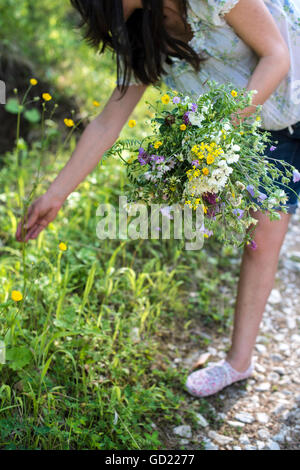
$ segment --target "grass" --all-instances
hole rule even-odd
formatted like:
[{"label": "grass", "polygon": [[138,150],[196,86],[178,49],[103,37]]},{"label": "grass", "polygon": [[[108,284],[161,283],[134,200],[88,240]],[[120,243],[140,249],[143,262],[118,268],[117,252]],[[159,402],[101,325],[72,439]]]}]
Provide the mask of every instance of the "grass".
[{"label": "grass", "polygon": [[[215,334],[226,334],[231,324],[232,310],[231,290],[235,284],[237,272],[229,259],[240,254],[210,240],[202,251],[186,252],[178,240],[99,240],[96,234],[98,205],[107,201],[116,206],[126,183],[124,168],[118,160],[107,160],[96,168],[67,200],[57,218],[36,240],[21,245],[15,239],[15,232],[22,213],[21,209],[36,180],[37,162],[41,162],[42,182],[35,188],[35,196],[42,194],[68,159],[76,143],[75,136],[63,147],[58,130],[55,136],[55,152],[47,139],[43,142],[38,138],[31,148],[24,141],[21,147],[3,156],[3,166],[0,172],[0,215],[1,219],[0,236],[0,338],[6,342],[7,363],[0,365],[0,448],[6,449],[165,449],[179,444],[170,438],[172,427],[190,421],[196,430],[193,412],[201,412],[213,425],[214,419],[206,400],[199,402],[190,399],[182,388],[188,369],[174,364],[174,359],[207,346],[209,341],[199,336],[199,330],[208,330]],[[113,63],[108,54],[100,60],[80,40],[78,35],[71,27],[72,14],[58,2],[41,2],[41,9],[36,11],[36,28],[28,19],[25,0],[14,11],[19,24],[17,43],[24,41],[24,52],[31,60],[35,53],[37,69],[51,80],[55,99],[55,90],[76,97],[83,116],[93,113],[92,100],[97,99],[103,106],[114,86]],[[121,137],[143,138],[147,133],[149,112],[145,101],[155,99],[158,90],[150,87],[130,118],[137,120],[136,128],[124,127]],[[12,289],[23,292],[23,300],[16,302],[10,299]],[[46,131],[47,138],[56,124],[54,116]],[[59,242],[67,243],[67,250],[63,252],[58,249]],[[10,32],[8,19],[5,27]],[[35,45],[31,51],[30,40]]]}]

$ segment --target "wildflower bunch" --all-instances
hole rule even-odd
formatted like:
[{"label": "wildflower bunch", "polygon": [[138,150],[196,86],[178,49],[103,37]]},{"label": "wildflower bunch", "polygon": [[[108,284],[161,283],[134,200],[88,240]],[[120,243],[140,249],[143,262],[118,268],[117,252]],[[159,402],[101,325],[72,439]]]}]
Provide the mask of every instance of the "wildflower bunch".
[{"label": "wildflower bunch", "polygon": [[[205,222],[203,229],[207,237],[213,234],[226,243],[241,244],[251,242],[251,229],[257,222],[252,213],[258,210],[268,213],[271,220],[280,218],[278,207],[285,213],[287,196],[284,190],[295,175],[295,168],[287,163],[282,161],[282,170],[277,168],[270,157],[264,155],[265,148],[270,147],[270,133],[261,129],[260,105],[252,116],[237,120],[240,111],[251,105],[255,90],[249,91],[244,88],[235,89],[231,84],[218,84],[211,80],[208,84],[208,92],[199,96],[187,95],[170,89],[151,107],[156,110],[151,121],[153,132],[141,141],[138,148],[134,139],[131,146],[126,142],[126,150],[130,152],[130,158],[126,163],[130,183],[127,196],[130,202],[163,203],[170,206],[176,203],[183,207],[202,208]],[[123,148],[119,141],[117,149]],[[280,187],[274,183],[280,183]]]}]

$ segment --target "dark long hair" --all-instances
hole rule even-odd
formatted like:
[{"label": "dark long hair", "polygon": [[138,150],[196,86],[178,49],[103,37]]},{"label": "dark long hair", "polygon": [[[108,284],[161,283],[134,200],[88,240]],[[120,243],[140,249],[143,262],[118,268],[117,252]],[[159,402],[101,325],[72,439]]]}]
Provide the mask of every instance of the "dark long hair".
[{"label": "dark long hair", "polygon": [[[117,78],[122,95],[124,96],[133,72],[136,78],[145,84],[154,84],[162,78],[162,74],[166,72],[163,67],[164,62],[172,64],[172,55],[188,61],[198,72],[203,59],[186,43],[169,35],[164,26],[163,0],[142,0],[143,8],[137,8],[125,22],[122,0],[70,0],[72,5],[81,15],[80,27],[85,27],[84,36],[85,40],[101,54],[105,51],[106,47],[116,53],[117,69]],[[187,0],[179,1],[183,18],[187,15]],[[168,46],[174,50],[172,54],[166,50]]]}]

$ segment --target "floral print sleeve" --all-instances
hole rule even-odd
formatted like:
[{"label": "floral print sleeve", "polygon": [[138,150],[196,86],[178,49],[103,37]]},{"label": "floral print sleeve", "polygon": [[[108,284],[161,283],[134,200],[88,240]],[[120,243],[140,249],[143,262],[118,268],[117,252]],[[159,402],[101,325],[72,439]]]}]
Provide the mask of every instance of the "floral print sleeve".
[{"label": "floral print sleeve", "polygon": [[[166,75],[162,77],[164,82],[172,88],[193,95],[198,95],[207,91],[206,83],[208,79],[221,83],[231,83],[236,87],[246,87],[258,63],[259,58],[246,42],[241,39],[226,21],[224,16],[234,8],[240,0],[187,0],[187,20],[191,27],[194,37],[189,41],[189,45],[206,60],[202,63],[200,71],[196,72],[188,62],[177,57],[172,57],[173,63],[165,66]],[[261,108],[262,127],[269,130],[279,130],[294,124],[300,120],[300,0],[263,0],[288,46],[290,52],[291,64],[290,70],[276,89]]]},{"label": "floral print sleeve", "polygon": [[201,19],[212,25],[219,26],[223,25],[225,22],[223,16],[231,10],[240,0],[206,0],[202,1],[196,0],[189,0],[190,6],[196,15]]}]

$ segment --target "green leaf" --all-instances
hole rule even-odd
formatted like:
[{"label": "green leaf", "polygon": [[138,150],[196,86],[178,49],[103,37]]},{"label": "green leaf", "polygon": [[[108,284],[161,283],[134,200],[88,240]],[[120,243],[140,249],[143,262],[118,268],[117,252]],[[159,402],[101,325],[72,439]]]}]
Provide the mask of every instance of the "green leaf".
[{"label": "green leaf", "polygon": [[36,109],[35,108],[25,111],[24,115],[25,119],[32,123],[36,123],[40,122],[41,117],[40,112]]},{"label": "green leaf", "polygon": [[15,347],[9,348],[6,352],[6,359],[9,361],[8,364],[13,370],[17,370],[21,369],[26,365],[30,363],[32,358],[32,354],[30,350],[26,347],[25,346],[21,346],[19,347]]},{"label": "green leaf", "polygon": [[19,101],[15,98],[9,98],[5,106],[5,110],[13,114],[18,114],[20,107]]}]

